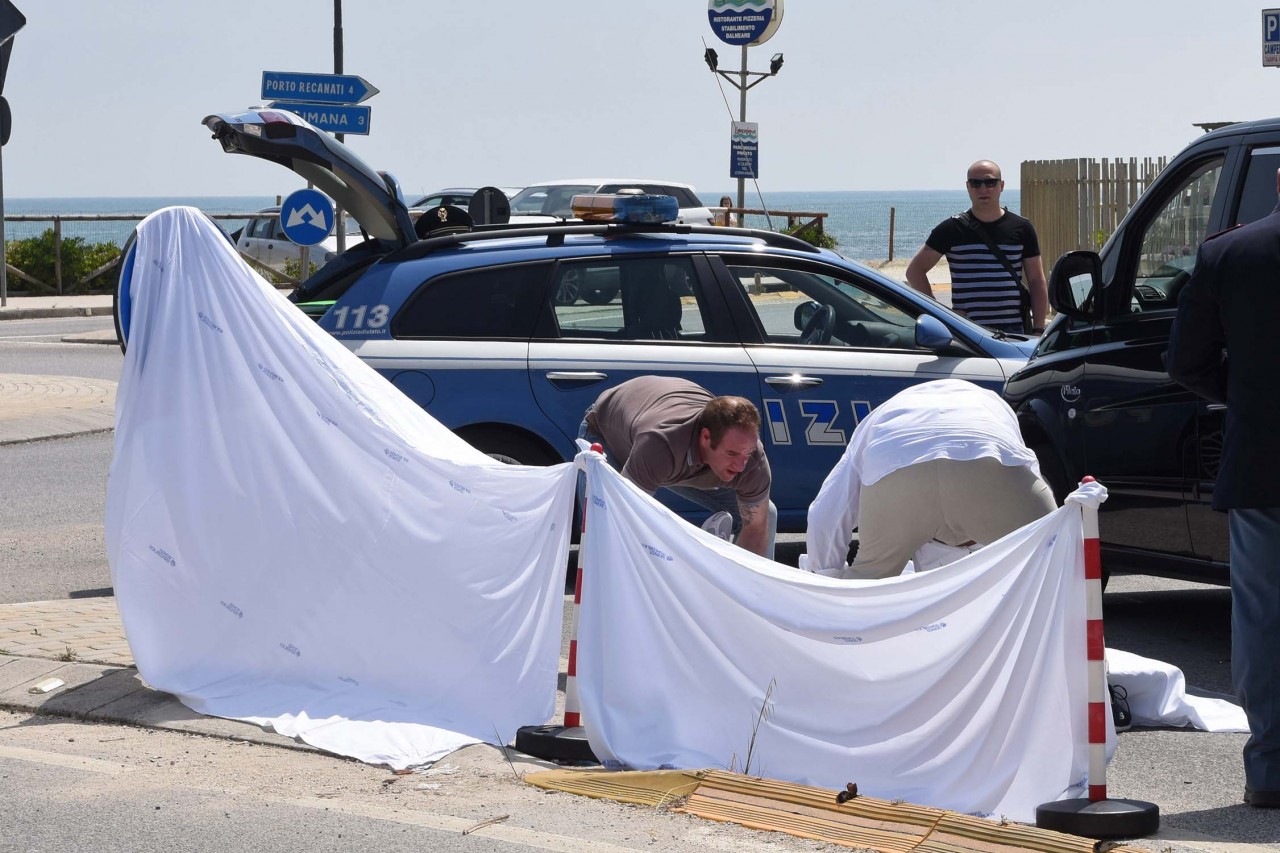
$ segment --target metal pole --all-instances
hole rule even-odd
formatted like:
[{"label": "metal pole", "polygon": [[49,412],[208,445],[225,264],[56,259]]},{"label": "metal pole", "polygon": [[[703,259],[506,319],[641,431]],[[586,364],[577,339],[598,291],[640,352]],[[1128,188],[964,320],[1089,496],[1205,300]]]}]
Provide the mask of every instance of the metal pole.
[{"label": "metal pole", "polygon": [[[740,103],[739,122],[746,122],[746,111],[748,80],[747,62],[748,48],[744,43],[741,48],[740,86]],[[745,207],[745,179],[740,176],[737,180],[737,206],[740,211]],[[745,225],[745,214],[740,213],[740,224]]]},{"label": "metal pole", "polygon": [[[342,18],[342,0],[334,0],[334,33],[333,38],[334,60],[334,73],[338,75],[343,74],[343,41]],[[336,249],[340,253],[346,250],[346,238],[345,217],[343,211],[339,206],[335,208]],[[344,141],[345,134],[337,133],[334,137],[340,142]],[[304,279],[308,276],[304,275]]]}]

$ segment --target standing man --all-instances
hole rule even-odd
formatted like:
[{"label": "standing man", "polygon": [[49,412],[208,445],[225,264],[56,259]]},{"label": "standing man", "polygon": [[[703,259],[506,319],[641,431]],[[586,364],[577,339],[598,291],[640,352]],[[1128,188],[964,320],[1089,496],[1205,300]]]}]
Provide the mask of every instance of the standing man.
[{"label": "standing man", "polygon": [[[1023,441],[1013,410],[995,393],[964,380],[948,379],[916,384],[894,395],[860,421],[841,459],[825,480],[808,513],[807,553],[800,558],[800,568],[829,576],[845,578],[884,578],[898,575],[921,547],[935,541],[954,548],[990,543],[1058,508],[1052,490],[1041,478],[1036,457]],[[851,567],[845,563],[853,529],[859,530],[859,549]]]},{"label": "standing man", "polygon": [[1243,752],[1246,785],[1243,801],[1257,808],[1280,808],[1280,589],[1280,454],[1275,453],[1274,440],[1280,433],[1280,400],[1274,385],[1280,359],[1269,323],[1280,314],[1280,205],[1268,216],[1251,224],[1210,237],[1201,245],[1192,276],[1182,291],[1167,354],[1169,376],[1201,396],[1227,406],[1224,444],[1212,502],[1213,509],[1228,512],[1232,601],[1232,674],[1236,693],[1249,721],[1250,735]]},{"label": "standing man", "polygon": [[581,437],[604,445],[610,464],[649,495],[663,487],[717,513],[722,512],[731,518],[737,546],[773,560],[778,514],[770,499],[771,470],[759,437],[761,416],[752,402],[742,397],[718,397],[692,382],[675,377],[647,376],[630,380],[603,393],[585,415]]},{"label": "standing man", "polygon": [[[972,321],[999,331],[1039,334],[1043,331],[1048,303],[1047,286],[1036,232],[1031,222],[999,205],[1004,185],[999,167],[993,161],[981,160],[969,166],[966,184],[972,208],[937,225],[907,266],[906,281],[923,294],[933,297],[927,274],[945,254],[951,269],[953,309]],[[1021,284],[1024,274],[1028,285]]]}]

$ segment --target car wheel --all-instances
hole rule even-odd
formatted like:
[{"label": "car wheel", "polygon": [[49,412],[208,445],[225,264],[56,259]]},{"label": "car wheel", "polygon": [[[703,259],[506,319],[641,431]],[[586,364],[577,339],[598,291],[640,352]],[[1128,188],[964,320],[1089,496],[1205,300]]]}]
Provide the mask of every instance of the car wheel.
[{"label": "car wheel", "polygon": [[[1057,504],[1061,506],[1065,498],[1073,489],[1068,487],[1068,480],[1062,465],[1053,449],[1048,443],[1042,441],[1029,445],[1035,455],[1043,478],[1052,491]],[[1104,591],[1109,581],[1110,569],[1104,564],[1102,568],[1102,587]]]},{"label": "car wheel", "polygon": [[517,465],[545,466],[556,464],[562,460],[554,457],[550,451],[534,439],[522,433],[500,429],[487,428],[460,433],[464,440],[491,457],[506,464]]},{"label": "car wheel", "polygon": [[579,273],[574,270],[568,270],[560,277],[554,300],[557,305],[571,305],[575,303],[581,294],[581,287]]},{"label": "car wheel", "polygon": [[611,302],[618,294],[618,288],[602,288],[598,289],[587,290],[582,296],[585,301],[594,305],[602,305]]}]

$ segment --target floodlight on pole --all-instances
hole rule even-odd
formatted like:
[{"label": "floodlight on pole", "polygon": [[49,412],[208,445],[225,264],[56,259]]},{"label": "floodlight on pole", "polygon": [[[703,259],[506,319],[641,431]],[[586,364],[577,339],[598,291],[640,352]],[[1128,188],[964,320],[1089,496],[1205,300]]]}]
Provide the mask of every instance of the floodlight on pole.
[{"label": "floodlight on pole", "polygon": [[712,72],[716,72],[718,69],[718,53],[712,48],[706,48],[704,54],[704,60]]},{"label": "floodlight on pole", "polygon": [[775,53],[771,59],[770,64],[770,75],[776,75],[783,66],[784,58],[782,53]]}]

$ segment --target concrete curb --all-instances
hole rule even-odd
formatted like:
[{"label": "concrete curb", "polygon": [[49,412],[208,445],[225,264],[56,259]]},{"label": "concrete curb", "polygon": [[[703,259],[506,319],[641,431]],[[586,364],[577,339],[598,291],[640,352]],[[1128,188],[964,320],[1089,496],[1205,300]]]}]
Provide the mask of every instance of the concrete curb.
[{"label": "concrete curb", "polygon": [[43,319],[62,317],[91,316],[109,316],[113,314],[112,307],[108,306],[74,306],[43,308],[14,308],[10,307],[0,308],[0,320]]},{"label": "concrete curb", "polygon": [[[201,715],[186,707],[172,695],[154,689],[143,682],[135,668],[7,656],[0,658],[0,708],[39,715],[124,724],[316,752],[311,746],[249,723]],[[35,686],[50,678],[60,679],[64,684],[42,693]]]}]

